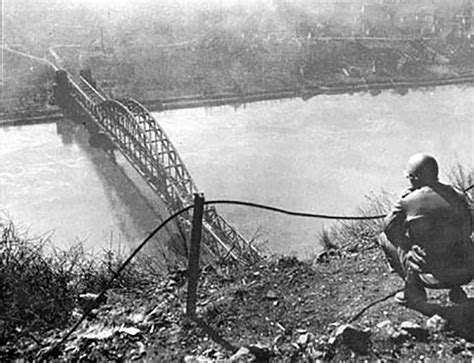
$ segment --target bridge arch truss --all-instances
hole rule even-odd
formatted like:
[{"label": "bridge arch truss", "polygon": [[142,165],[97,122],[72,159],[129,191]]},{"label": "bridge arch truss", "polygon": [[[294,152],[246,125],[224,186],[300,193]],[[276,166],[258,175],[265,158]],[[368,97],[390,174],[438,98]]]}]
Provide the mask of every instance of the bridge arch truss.
[{"label": "bridge arch truss", "polygon": [[[78,107],[91,118],[101,134],[105,135],[133,166],[148,184],[161,198],[172,213],[193,203],[194,195],[198,190],[181,158],[168,137],[151,113],[137,101],[132,99],[122,99],[116,100],[108,99],[89,82],[82,77],[76,82],[70,80],[65,86],[71,96],[67,105]],[[239,262],[254,262],[260,258],[259,252],[250,244],[218,213],[214,207],[206,207],[204,212],[203,231],[203,237],[208,249],[217,256],[234,259]],[[189,225],[189,214],[185,219]]]}]

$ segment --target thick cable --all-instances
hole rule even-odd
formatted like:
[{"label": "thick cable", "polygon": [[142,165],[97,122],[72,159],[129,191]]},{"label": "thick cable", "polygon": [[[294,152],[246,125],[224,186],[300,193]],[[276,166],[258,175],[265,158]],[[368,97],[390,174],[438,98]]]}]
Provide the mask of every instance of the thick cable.
[{"label": "thick cable", "polygon": [[229,204],[245,206],[257,208],[276,212],[293,216],[313,218],[323,219],[342,220],[362,220],[379,219],[384,218],[386,214],[381,215],[365,216],[347,216],[333,215],[321,214],[302,212],[291,211],[284,209],[261,204],[250,202],[234,200],[212,200],[203,202],[206,205],[225,204]]}]

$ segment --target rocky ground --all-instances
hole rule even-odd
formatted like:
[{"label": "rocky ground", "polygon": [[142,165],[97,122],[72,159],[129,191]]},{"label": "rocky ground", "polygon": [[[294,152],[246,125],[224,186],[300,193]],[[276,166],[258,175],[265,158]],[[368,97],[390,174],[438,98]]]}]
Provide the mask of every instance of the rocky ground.
[{"label": "rocky ground", "polygon": [[401,280],[389,271],[380,251],[372,245],[368,247],[322,254],[318,261],[303,261],[288,257],[272,258],[253,266],[243,267],[220,266],[203,268],[200,282],[197,313],[198,319],[192,320],[185,316],[186,285],[183,271],[176,271],[145,289],[136,290],[115,288],[108,291],[106,298],[57,350],[51,352],[51,348],[68,332],[72,325],[83,313],[81,306],[95,294],[82,295],[72,315],[70,324],[50,331],[40,332],[18,330],[0,349],[0,359],[24,358],[31,359],[94,361],[115,360],[210,362],[276,362],[370,360],[405,361],[472,361],[474,354],[474,284],[466,287],[470,300],[467,304],[455,306],[448,302],[446,291],[429,291],[429,303],[414,310],[396,304],[391,296],[403,286]]}]

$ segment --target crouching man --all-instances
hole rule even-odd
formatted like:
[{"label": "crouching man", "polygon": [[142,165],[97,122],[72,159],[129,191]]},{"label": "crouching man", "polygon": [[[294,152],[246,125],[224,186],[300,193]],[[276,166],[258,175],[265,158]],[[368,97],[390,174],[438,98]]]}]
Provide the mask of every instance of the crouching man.
[{"label": "crouching man", "polygon": [[461,303],[467,301],[467,295],[461,286],[467,284],[474,279],[474,244],[471,238],[472,229],[471,214],[466,196],[460,191],[449,185],[438,182],[438,164],[433,157],[423,154],[415,154],[409,159],[406,174],[411,186],[395,204],[385,221],[386,225],[379,242],[391,266],[405,280],[405,289],[394,297],[399,304],[413,306],[427,299],[425,288],[440,289],[450,289],[449,298],[454,303]]}]

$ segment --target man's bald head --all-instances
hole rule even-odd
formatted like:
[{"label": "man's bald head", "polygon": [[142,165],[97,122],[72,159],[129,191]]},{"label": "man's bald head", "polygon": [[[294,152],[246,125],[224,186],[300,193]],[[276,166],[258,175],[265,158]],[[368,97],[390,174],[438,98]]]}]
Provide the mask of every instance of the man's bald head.
[{"label": "man's bald head", "polygon": [[409,180],[413,183],[423,185],[432,183],[438,181],[438,173],[439,171],[438,164],[435,158],[429,155],[422,153],[418,153],[413,155],[409,158],[406,171],[406,175]]}]

